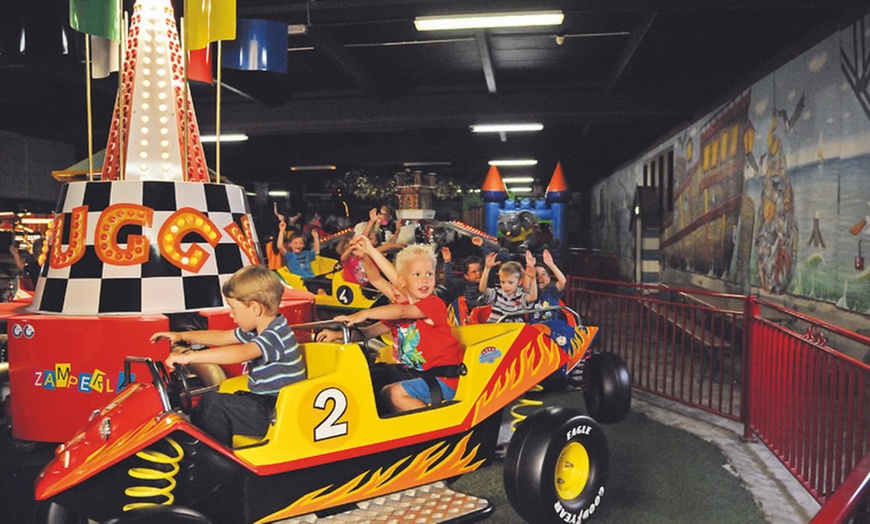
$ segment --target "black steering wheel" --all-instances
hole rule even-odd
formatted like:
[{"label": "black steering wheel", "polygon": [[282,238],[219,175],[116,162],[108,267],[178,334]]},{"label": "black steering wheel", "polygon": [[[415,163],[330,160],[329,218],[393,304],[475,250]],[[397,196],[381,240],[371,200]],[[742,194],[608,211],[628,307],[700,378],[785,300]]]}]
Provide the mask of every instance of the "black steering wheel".
[{"label": "black steering wheel", "polygon": [[359,335],[361,344],[361,349],[365,357],[369,364],[373,364],[376,357],[377,357],[377,353],[369,347],[367,338],[361,327],[357,325],[353,325],[348,328]]},{"label": "black steering wheel", "polygon": [[185,365],[176,364],[175,369],[166,376],[165,383],[168,398],[171,406],[180,408],[183,413],[190,414],[192,407],[192,395],[187,378],[188,370]]}]

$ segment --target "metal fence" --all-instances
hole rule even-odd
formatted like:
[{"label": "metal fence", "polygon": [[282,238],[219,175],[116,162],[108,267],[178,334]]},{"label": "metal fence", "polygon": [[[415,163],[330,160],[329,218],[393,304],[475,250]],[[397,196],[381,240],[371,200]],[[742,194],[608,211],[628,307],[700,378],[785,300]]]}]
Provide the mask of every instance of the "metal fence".
[{"label": "metal fence", "polygon": [[[842,349],[868,351],[870,339],[778,305],[749,296],[718,293],[699,290],[571,277],[565,301],[580,313],[587,324],[600,326],[596,349],[619,353],[631,370],[633,387],[742,422],[746,438],[759,438],[822,506],[870,452],[870,367],[845,355]],[[867,508],[868,490],[865,482],[860,493],[847,498],[853,506]],[[863,504],[853,504],[855,496],[863,499]]]},{"label": "metal fence", "polygon": [[[587,324],[600,326],[597,343],[601,349],[618,354],[626,361],[632,376],[632,387],[653,393],[740,421],[741,406],[740,389],[743,370],[743,296],[681,290],[657,285],[633,284],[572,277],[566,298]],[[734,303],[735,308],[715,307],[713,300]]]}]

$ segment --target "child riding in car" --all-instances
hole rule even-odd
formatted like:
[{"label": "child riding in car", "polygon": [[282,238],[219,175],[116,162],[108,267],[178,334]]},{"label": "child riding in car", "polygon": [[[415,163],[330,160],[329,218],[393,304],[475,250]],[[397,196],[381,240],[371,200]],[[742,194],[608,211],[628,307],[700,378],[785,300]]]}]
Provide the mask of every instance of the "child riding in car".
[{"label": "child riding in car", "polygon": [[[537,305],[540,307],[548,307],[559,306],[567,280],[565,276],[555,263],[552,255],[549,250],[545,249],[542,254],[543,265],[539,265],[535,268],[536,274],[536,280],[538,288],[538,296]],[[557,317],[552,310],[533,316],[537,320],[548,320]]]},{"label": "child riding in car", "polygon": [[[413,244],[404,248],[397,254],[394,268],[372,244],[368,238],[360,236],[353,239],[364,253],[373,259],[389,278],[397,283],[405,299],[398,303],[359,311],[353,314],[338,316],[334,319],[355,325],[368,320],[379,320],[376,324],[361,328],[365,337],[370,338],[392,331],[393,356],[404,372],[399,381],[390,383],[380,389],[380,394],[393,411],[408,411],[439,403],[433,396],[441,396],[444,401],[454,398],[462,366],[462,346],[452,334],[447,319],[447,309],[442,300],[434,295],[436,258],[430,245]],[[332,341],[340,338],[340,332],[326,329],[317,334],[317,341]],[[373,372],[373,383],[379,383]],[[428,384],[434,377],[433,388]]]},{"label": "child riding in car", "polygon": [[[535,277],[535,257],[527,250],[525,271],[517,261],[509,261],[502,264],[498,272],[499,282],[499,287],[488,288],[487,284],[491,270],[498,263],[496,259],[497,253],[490,253],[485,259],[484,269],[478,286],[482,294],[481,302],[485,304],[492,304],[492,312],[487,321],[491,323],[496,322],[506,316],[527,311],[533,307],[538,297],[537,283]],[[511,316],[510,321],[523,322],[522,316]]]},{"label": "child riding in car", "polygon": [[261,265],[251,265],[238,270],[224,285],[222,290],[238,328],[234,330],[207,330],[176,332],[157,332],[150,337],[153,343],[165,337],[171,344],[184,343],[208,345],[209,349],[180,353],[172,352],[165,360],[167,367],[173,370],[177,364],[231,364],[250,361],[248,384],[250,392],[222,393],[214,391],[205,394],[191,414],[192,422],[224,445],[230,446],[233,434],[264,436],[268,429],[278,393],[283,386],[305,379],[307,374],[305,362],[294,333],[279,310],[284,287],[274,272]]}]

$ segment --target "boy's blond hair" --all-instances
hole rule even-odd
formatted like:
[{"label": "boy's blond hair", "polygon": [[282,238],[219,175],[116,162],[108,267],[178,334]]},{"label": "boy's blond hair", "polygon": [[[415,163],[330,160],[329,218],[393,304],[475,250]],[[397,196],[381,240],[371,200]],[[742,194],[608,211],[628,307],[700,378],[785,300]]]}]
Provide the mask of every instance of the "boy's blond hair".
[{"label": "boy's blond hair", "polygon": [[512,275],[519,277],[518,278],[522,276],[523,272],[522,266],[519,262],[513,261],[507,261],[501,265],[498,271],[499,276],[503,276]]},{"label": "boy's blond hair", "polygon": [[431,263],[433,268],[436,268],[437,260],[432,245],[428,244],[411,244],[400,250],[396,256],[394,263],[398,274],[402,275],[408,260],[415,257],[422,256],[427,258]]},{"label": "boy's blond hair", "polygon": [[246,305],[256,302],[263,306],[266,314],[277,314],[284,288],[276,273],[261,265],[252,265],[243,268],[234,273],[225,283],[222,288],[222,292],[225,297],[234,299]]}]

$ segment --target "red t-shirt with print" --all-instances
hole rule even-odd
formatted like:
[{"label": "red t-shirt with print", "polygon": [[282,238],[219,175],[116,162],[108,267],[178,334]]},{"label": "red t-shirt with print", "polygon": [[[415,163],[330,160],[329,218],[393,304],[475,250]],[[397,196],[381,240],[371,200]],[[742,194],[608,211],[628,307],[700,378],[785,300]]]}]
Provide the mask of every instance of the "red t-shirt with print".
[{"label": "red t-shirt with print", "polygon": [[[396,361],[412,369],[423,371],[439,366],[461,364],[463,357],[463,350],[458,340],[452,335],[445,304],[438,296],[431,295],[413,305],[419,308],[426,317],[421,319],[383,320],[384,324],[391,329],[393,341],[393,356]],[[458,384],[458,377],[451,378],[439,377],[447,385],[455,389]]]}]

